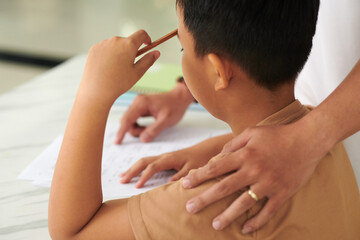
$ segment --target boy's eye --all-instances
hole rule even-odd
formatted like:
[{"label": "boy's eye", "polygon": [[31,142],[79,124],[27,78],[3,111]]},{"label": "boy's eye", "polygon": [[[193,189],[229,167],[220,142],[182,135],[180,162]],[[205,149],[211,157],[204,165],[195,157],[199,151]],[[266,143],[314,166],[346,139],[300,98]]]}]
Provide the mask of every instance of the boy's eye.
[{"label": "boy's eye", "polygon": [[183,52],[184,50],[182,47],[180,51]]}]

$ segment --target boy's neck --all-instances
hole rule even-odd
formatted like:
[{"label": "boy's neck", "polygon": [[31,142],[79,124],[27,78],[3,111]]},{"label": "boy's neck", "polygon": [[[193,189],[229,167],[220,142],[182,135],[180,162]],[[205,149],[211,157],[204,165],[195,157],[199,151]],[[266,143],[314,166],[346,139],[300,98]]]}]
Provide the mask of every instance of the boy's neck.
[{"label": "boy's neck", "polygon": [[277,112],[291,103],[295,100],[294,93],[294,83],[292,83],[281,86],[276,90],[272,92],[264,88],[260,87],[251,81],[250,80],[237,85],[239,86],[230,86],[224,96],[224,101],[226,104],[221,114],[224,116],[223,120],[228,123],[231,128],[234,135],[237,135],[244,131],[246,128],[254,126],[269,116]]}]

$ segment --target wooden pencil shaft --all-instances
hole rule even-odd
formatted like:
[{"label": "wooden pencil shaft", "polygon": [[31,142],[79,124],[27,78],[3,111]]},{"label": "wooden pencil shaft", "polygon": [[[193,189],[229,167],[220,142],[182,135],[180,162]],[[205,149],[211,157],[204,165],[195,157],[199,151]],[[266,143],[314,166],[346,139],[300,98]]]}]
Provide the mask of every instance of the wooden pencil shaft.
[{"label": "wooden pencil shaft", "polygon": [[139,50],[136,56],[137,57],[152,49],[166,41],[177,35],[178,30],[176,29],[170,33],[160,38],[153,42],[149,45]]}]

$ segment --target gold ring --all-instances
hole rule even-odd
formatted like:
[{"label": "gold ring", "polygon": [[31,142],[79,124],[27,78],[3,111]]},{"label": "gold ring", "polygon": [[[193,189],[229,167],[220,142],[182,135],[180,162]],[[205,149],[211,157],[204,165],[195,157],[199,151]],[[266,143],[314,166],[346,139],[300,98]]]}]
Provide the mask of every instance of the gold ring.
[{"label": "gold ring", "polygon": [[257,202],[259,200],[256,194],[255,194],[250,188],[247,192],[251,197],[252,198]]}]

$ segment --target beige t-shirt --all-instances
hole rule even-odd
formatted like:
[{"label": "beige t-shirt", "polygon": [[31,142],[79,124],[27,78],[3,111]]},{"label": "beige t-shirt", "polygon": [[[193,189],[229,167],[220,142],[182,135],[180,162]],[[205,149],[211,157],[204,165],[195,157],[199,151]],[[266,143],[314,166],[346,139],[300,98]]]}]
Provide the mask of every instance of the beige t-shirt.
[{"label": "beige t-shirt", "polygon": [[[212,204],[196,214],[191,214],[186,211],[185,206],[188,200],[207,189],[220,180],[216,179],[210,180],[193,189],[184,189],[180,181],[162,186],[146,193],[132,197],[128,202],[129,217],[134,234],[138,240],[152,239],[157,240],[182,239],[204,239],[208,240],[215,239],[244,239],[309,240],[334,239],[355,240],[360,239],[360,195],[352,168],[342,143],[335,146],[319,163],[312,177],[306,185],[284,204],[271,220],[259,230],[251,234],[243,235],[241,231],[244,222],[257,214],[266,203],[267,199],[262,199],[252,208],[244,213],[229,226],[221,231],[217,231],[212,228],[212,220],[223,211],[238,197],[246,190],[244,189]],[[262,121],[259,125],[270,125],[290,123],[304,116],[309,110],[295,100],[293,103]]]}]

